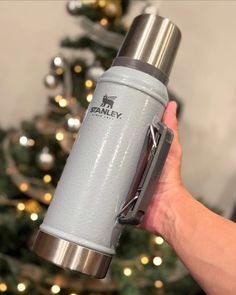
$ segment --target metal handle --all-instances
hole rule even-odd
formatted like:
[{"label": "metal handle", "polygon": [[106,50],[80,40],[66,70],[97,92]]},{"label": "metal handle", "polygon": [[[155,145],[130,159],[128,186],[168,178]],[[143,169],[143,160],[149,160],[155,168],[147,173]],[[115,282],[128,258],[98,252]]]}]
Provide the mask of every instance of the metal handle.
[{"label": "metal handle", "polygon": [[117,216],[119,223],[123,224],[127,224],[136,225],[141,223],[143,217],[154,192],[155,186],[160,177],[161,173],[171,145],[173,138],[173,134],[172,130],[162,123],[158,123],[157,126],[150,125],[148,129],[147,134],[142,149],[136,172],[129,192],[128,197],[126,202]]}]

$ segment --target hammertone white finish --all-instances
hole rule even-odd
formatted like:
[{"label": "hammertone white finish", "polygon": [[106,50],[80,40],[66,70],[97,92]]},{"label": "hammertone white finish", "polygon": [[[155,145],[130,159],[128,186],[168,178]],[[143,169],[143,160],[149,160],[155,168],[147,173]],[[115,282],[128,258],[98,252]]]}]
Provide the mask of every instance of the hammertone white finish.
[{"label": "hammertone white finish", "polygon": [[[154,117],[161,120],[168,98],[166,87],[160,82],[149,75],[136,70],[117,66],[109,69],[102,77],[97,85],[93,100],[90,105],[75,143],[68,159],[54,196],[41,228],[45,232],[95,250],[114,255],[116,243],[120,234],[120,228],[115,225],[117,215],[127,196],[136,168],[147,129]],[[102,108],[107,114],[100,114]]]}]

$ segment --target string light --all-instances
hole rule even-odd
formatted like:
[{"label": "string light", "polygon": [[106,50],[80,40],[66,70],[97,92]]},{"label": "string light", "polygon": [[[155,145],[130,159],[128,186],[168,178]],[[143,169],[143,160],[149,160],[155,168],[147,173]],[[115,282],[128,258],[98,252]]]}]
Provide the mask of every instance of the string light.
[{"label": "string light", "polygon": [[38,218],[38,214],[36,213],[32,213],[30,216],[30,217],[32,221],[36,221]]},{"label": "string light", "polygon": [[56,66],[60,66],[62,63],[62,58],[60,56],[56,56],[53,61],[55,65]]},{"label": "string light", "polygon": [[59,101],[59,106],[62,107],[62,108],[67,106],[68,104],[67,100],[65,98],[61,98]]},{"label": "string light", "polygon": [[47,174],[45,176],[44,174],[43,180],[46,184],[47,183],[51,182],[52,178],[51,175]]},{"label": "string light", "polygon": [[132,270],[131,269],[127,267],[128,268],[124,268],[123,272],[125,276],[131,276],[132,272]]},{"label": "string light", "polygon": [[57,76],[58,75],[62,75],[63,73],[63,69],[61,68],[57,68],[56,71]]},{"label": "string light", "polygon": [[0,285],[0,292],[4,292],[7,291],[7,285],[3,282],[1,282]]},{"label": "string light", "polygon": [[106,1],[104,0],[99,0],[98,5],[98,6],[102,8],[106,6]]},{"label": "string light", "polygon": [[19,188],[22,192],[26,192],[28,189],[28,184],[24,182],[22,182],[19,187]]},{"label": "string light", "polygon": [[26,288],[26,285],[23,283],[19,283],[17,286],[18,291],[20,292],[24,292]]},{"label": "string light", "polygon": [[44,200],[48,202],[50,202],[52,198],[52,194],[50,193],[45,193],[44,196]]},{"label": "string light", "polygon": [[62,141],[64,138],[64,136],[62,132],[57,132],[55,137],[57,137],[55,138],[59,141]]},{"label": "string light", "polygon": [[91,80],[86,80],[85,83],[86,88],[90,88],[93,87],[93,81]]},{"label": "string light", "polygon": [[72,118],[72,117],[68,119],[67,123],[69,127],[74,128],[72,127],[79,128],[81,124],[81,123],[79,119],[80,118]]},{"label": "string light", "polygon": [[161,265],[162,263],[162,258],[158,256],[157,256],[153,258],[153,264],[157,266]]},{"label": "string light", "polygon": [[164,243],[164,239],[162,237],[158,236],[156,237],[155,238],[155,243],[159,245],[163,244]]},{"label": "string light", "polygon": [[75,293],[70,293],[70,295],[78,295]]},{"label": "string light", "polygon": [[100,20],[100,24],[103,26],[107,26],[108,22],[107,18],[103,18]]},{"label": "string light", "polygon": [[86,98],[88,102],[91,102],[93,98],[93,94],[91,93],[89,93]]},{"label": "string light", "polygon": [[36,142],[32,139],[28,139],[27,145],[29,146],[33,146],[35,143]]},{"label": "string light", "polygon": [[26,136],[22,136],[19,138],[19,142],[20,144],[25,146],[26,144],[27,146],[28,138]]},{"label": "string light", "polygon": [[76,65],[75,67],[74,65],[74,72],[76,73],[80,73],[82,71],[82,67],[80,65]]},{"label": "string light", "polygon": [[141,256],[140,260],[142,264],[146,265],[147,264],[149,263],[149,258],[146,256]]},{"label": "string light", "polygon": [[161,280],[157,280],[156,282],[155,280],[154,286],[157,288],[162,288],[163,286],[163,282]]},{"label": "string light", "polygon": [[24,146],[33,146],[35,143],[36,142],[32,139],[28,138],[25,136],[21,136],[19,139],[19,143]]},{"label": "string light", "polygon": [[20,201],[17,205],[17,209],[20,211],[24,211],[25,209],[25,204],[21,202]]},{"label": "string light", "polygon": [[58,104],[59,102],[62,98],[62,96],[60,95],[56,95],[54,99]]},{"label": "string light", "polygon": [[53,285],[51,288],[51,292],[54,294],[56,294],[60,292],[60,287],[57,285]]}]

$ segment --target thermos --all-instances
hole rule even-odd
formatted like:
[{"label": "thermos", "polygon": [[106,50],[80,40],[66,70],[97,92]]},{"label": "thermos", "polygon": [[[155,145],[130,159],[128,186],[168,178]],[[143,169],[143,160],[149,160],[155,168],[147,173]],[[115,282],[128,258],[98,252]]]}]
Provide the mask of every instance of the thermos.
[{"label": "thermos", "polygon": [[69,156],[54,196],[43,222],[34,241],[33,250],[40,256],[62,267],[78,271],[82,273],[100,278],[105,276],[119,240],[124,225],[129,224],[135,225],[141,222],[159,177],[172,141],[172,132],[161,122],[164,110],[168,102],[167,85],[168,79],[181,37],[180,31],[169,19],[149,14],[143,14],[135,18],[111,67],[102,76],[97,84],[92,102],[90,104],[76,140]]}]

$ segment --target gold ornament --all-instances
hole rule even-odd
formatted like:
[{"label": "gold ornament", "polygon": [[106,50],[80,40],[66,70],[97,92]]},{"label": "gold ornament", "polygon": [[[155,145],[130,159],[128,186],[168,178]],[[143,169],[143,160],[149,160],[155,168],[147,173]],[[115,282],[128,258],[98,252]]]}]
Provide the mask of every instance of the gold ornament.
[{"label": "gold ornament", "polygon": [[28,212],[35,213],[39,213],[40,209],[39,203],[37,201],[33,200],[30,200],[24,203],[25,207],[25,210]]},{"label": "gold ornament", "polygon": [[116,1],[112,0],[114,1],[109,0],[111,1],[107,1],[106,5],[104,6],[103,10],[106,14],[108,17],[113,18],[117,18],[121,17],[122,13],[122,10],[120,0],[114,0]]}]

